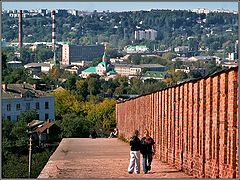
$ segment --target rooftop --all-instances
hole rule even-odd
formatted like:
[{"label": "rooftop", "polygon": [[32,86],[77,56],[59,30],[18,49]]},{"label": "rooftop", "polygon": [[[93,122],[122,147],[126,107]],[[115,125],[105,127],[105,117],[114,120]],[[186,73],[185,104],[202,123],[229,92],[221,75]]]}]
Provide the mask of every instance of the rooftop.
[{"label": "rooftop", "polygon": [[5,90],[3,87],[6,86],[6,84],[2,84],[2,95],[2,99],[9,99],[18,98],[22,98],[22,95],[29,93],[32,96],[36,97],[49,96],[53,96],[43,91],[34,89],[33,85],[29,84],[25,83],[27,84],[7,84],[7,89]]},{"label": "rooftop", "polygon": [[96,67],[90,67],[86,69],[81,72],[96,72]]},{"label": "rooftop", "polygon": [[157,71],[148,71],[143,75],[146,77],[155,77],[164,78],[164,77],[166,73],[161,72]]},{"label": "rooftop", "polygon": [[139,68],[143,68],[158,67],[165,67],[165,66],[158,64],[142,64],[138,65],[128,64],[115,64],[115,67],[124,67]]}]

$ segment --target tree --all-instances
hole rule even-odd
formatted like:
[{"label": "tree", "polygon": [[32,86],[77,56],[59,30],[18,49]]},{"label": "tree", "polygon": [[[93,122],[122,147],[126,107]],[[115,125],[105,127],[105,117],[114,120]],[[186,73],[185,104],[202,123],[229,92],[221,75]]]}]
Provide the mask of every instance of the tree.
[{"label": "tree", "polygon": [[131,77],[130,84],[131,88],[129,93],[133,94],[137,94],[141,95],[142,93],[143,88],[142,90],[143,83],[140,77],[133,77],[132,79]]},{"label": "tree", "polygon": [[2,66],[3,72],[7,67],[7,63],[6,65],[7,60],[7,56],[6,55],[2,53]]},{"label": "tree", "polygon": [[59,66],[53,66],[52,69],[49,70],[49,74],[53,79],[57,79],[60,78],[63,73],[63,72],[62,68],[61,70]]},{"label": "tree", "polygon": [[141,55],[137,54],[133,55],[130,55],[129,58],[130,62],[136,65],[139,65],[141,61]]},{"label": "tree", "polygon": [[85,101],[87,97],[88,93],[88,85],[86,81],[84,80],[77,80],[76,83],[76,92],[81,100]]},{"label": "tree", "polygon": [[53,58],[53,53],[51,49],[43,48],[38,48],[35,53],[36,53],[36,60],[34,61],[39,62],[43,62],[51,58]]},{"label": "tree", "polygon": [[63,115],[70,113],[74,113],[78,114],[80,113],[82,109],[81,107],[82,107],[81,103],[78,99],[78,98],[74,92],[68,90],[62,89],[55,91],[51,93],[55,98],[55,105],[56,119],[62,119]]},{"label": "tree", "polygon": [[102,136],[103,137],[109,135],[109,128],[114,126],[116,125],[115,116],[115,109],[116,101],[112,99],[105,99],[104,101],[94,105],[90,103],[87,103],[86,106],[85,110],[87,114],[87,118],[90,123],[91,121],[92,128],[93,126],[96,130],[98,135]]},{"label": "tree", "polygon": [[88,88],[88,93],[91,95],[97,95],[100,91],[100,86],[99,77],[101,76],[96,75],[98,76],[94,75],[90,75],[86,80],[87,80]]},{"label": "tree", "polygon": [[86,36],[84,36],[80,38],[79,43],[83,45],[87,45],[91,44],[91,40],[90,37]]},{"label": "tree", "polygon": [[22,69],[15,69],[8,72],[3,78],[4,82],[9,83],[19,83],[28,82],[32,79],[28,73],[25,69],[21,68]]},{"label": "tree", "polygon": [[176,57],[176,54],[171,52],[166,52],[168,53],[163,53],[162,58],[166,60],[171,60]]},{"label": "tree", "polygon": [[71,114],[67,114],[63,115],[63,118],[60,125],[62,129],[62,137],[85,137],[85,138],[89,136],[90,122],[85,118],[81,115],[77,115],[73,113],[69,113]]},{"label": "tree", "polygon": [[30,62],[31,62],[31,54],[27,48],[21,48],[20,51],[20,60],[24,63],[22,64],[26,64]]},{"label": "tree", "polygon": [[188,78],[188,77],[187,73],[186,73],[182,71],[178,71],[174,73],[173,74],[173,79],[174,83],[176,83],[180,81],[182,81]]},{"label": "tree", "polygon": [[76,89],[76,82],[77,78],[76,75],[70,75],[67,79],[66,84],[65,82],[65,86],[68,90],[72,90]]}]

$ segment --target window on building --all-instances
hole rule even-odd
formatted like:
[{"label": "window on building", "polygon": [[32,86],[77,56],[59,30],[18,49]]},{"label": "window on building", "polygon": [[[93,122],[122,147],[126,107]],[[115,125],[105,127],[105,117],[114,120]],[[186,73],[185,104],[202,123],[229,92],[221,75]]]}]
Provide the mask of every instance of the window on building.
[{"label": "window on building", "polygon": [[30,110],[30,103],[26,103],[26,110]]},{"label": "window on building", "polygon": [[7,119],[10,120],[11,120],[11,116],[7,116]]},{"label": "window on building", "polygon": [[39,114],[37,114],[36,117],[37,120],[39,120]]},{"label": "window on building", "polygon": [[48,120],[49,118],[49,114],[47,112],[45,115],[45,120]]},{"label": "window on building", "polygon": [[7,104],[7,111],[11,111],[11,104]]},{"label": "window on building", "polygon": [[36,104],[36,109],[40,109],[40,106],[38,101]]},{"label": "window on building", "polygon": [[21,108],[20,104],[16,104],[16,110],[20,110]]},{"label": "window on building", "polygon": [[45,102],[45,109],[49,109],[49,102]]},{"label": "window on building", "polygon": [[19,119],[19,115],[16,116],[17,122]]}]

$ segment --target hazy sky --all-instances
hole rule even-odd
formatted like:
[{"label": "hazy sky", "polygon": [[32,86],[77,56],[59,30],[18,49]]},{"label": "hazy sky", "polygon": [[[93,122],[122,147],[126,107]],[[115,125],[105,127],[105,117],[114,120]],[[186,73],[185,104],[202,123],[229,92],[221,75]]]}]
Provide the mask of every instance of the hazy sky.
[{"label": "hazy sky", "polygon": [[128,11],[139,10],[162,9],[192,9],[199,8],[218,9],[222,9],[237,10],[238,8],[238,3],[236,2],[3,2],[1,7],[5,10],[14,9],[42,9],[69,9],[86,10],[91,11],[95,10],[100,11],[106,10],[115,11]]}]

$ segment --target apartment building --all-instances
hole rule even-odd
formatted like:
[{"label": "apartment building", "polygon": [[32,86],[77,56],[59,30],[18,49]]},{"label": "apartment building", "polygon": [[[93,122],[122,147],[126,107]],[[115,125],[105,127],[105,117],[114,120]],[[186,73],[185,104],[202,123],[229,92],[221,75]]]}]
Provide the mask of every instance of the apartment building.
[{"label": "apartment building", "polygon": [[75,62],[88,61],[92,61],[97,58],[101,58],[103,56],[104,52],[104,45],[72,45],[64,44],[62,48],[62,64],[67,65],[71,65],[71,63]]},{"label": "apartment building", "polygon": [[21,113],[26,112],[32,110],[36,110],[37,112],[37,119],[40,120],[44,121],[49,119],[54,121],[55,117],[55,97],[43,91],[38,90],[36,84],[35,85],[25,84],[27,83],[24,84],[3,84],[2,87],[2,119],[8,119],[12,121],[17,121],[18,118]]},{"label": "apartment building", "polygon": [[157,37],[157,31],[152,29],[148,29],[146,30],[139,30],[135,31],[135,40],[144,40],[142,39],[150,40],[154,41]]}]

